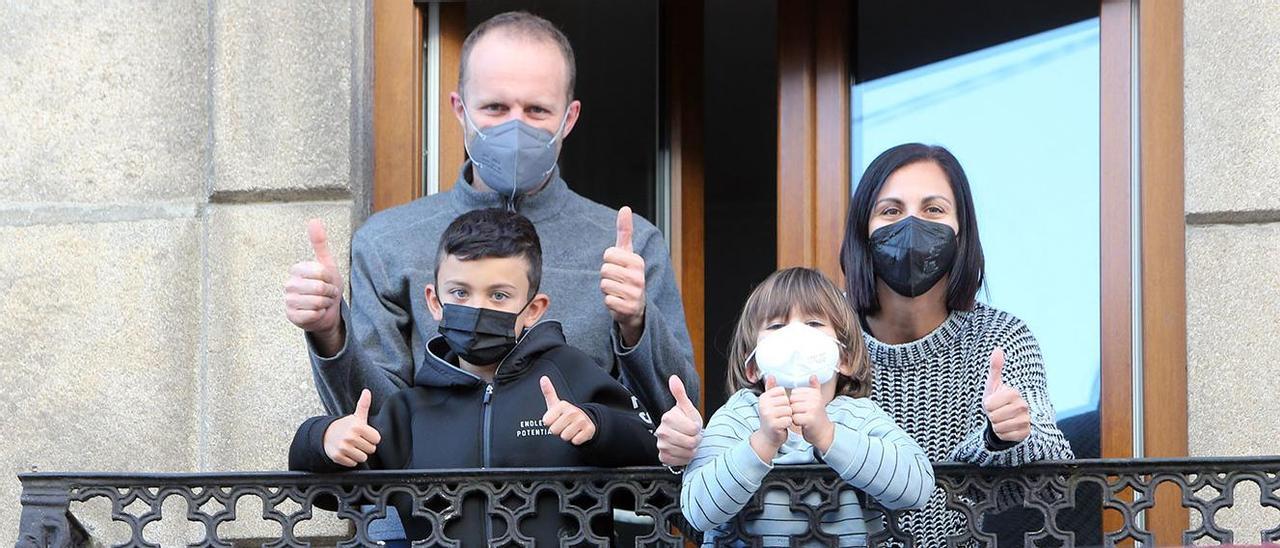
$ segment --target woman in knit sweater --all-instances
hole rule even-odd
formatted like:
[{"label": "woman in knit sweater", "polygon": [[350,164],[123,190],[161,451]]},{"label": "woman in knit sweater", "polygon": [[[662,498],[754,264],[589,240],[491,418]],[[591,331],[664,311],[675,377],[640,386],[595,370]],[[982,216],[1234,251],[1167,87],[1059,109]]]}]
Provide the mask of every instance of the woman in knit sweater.
[{"label": "woman in knit sweater", "polygon": [[[846,296],[859,315],[874,371],[872,398],[918,442],[932,461],[959,461],[988,466],[1014,466],[1033,461],[1074,458],[1069,445],[1055,423],[1055,414],[1048,396],[1043,360],[1037,342],[1025,323],[1014,316],[976,301],[976,294],[983,282],[984,261],[969,183],[958,161],[946,148],[912,143],[890,148],[875,159],[864,172],[850,205],[841,256],[846,282]],[[903,521],[908,531],[923,545],[943,545],[946,537],[965,526],[960,514],[945,509],[945,495],[938,489],[922,512]]]}]

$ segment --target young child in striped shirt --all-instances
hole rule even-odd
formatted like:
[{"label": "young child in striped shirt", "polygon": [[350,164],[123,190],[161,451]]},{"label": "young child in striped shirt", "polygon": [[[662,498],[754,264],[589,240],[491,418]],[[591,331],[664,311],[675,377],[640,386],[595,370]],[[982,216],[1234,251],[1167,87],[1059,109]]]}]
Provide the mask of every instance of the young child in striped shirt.
[{"label": "young child in striped shirt", "polygon": [[[763,493],[763,511],[740,522],[733,520],[756,493],[767,473],[776,465],[827,464],[851,487],[838,492],[838,510],[821,516],[821,532],[837,539],[840,546],[867,546],[868,522],[880,519],[866,515],[854,490],[859,490],[889,509],[924,507],[935,486],[934,472],[922,449],[880,407],[867,398],[871,387],[870,363],[855,314],[836,286],[819,272],[805,268],[791,268],[771,274],[749,297],[738,322],[730,349],[727,387],[732,396],[711,418],[691,463],[684,472],[681,505],[685,518],[698,530],[705,531],[704,546],[711,546],[724,537],[760,538],[765,546],[790,546],[792,538],[810,535],[805,513],[791,509],[790,496],[778,488]],[[801,496],[805,504],[816,507],[821,501],[818,492]],[[724,538],[721,545],[743,543]],[[827,545],[817,539],[803,545]]]}]

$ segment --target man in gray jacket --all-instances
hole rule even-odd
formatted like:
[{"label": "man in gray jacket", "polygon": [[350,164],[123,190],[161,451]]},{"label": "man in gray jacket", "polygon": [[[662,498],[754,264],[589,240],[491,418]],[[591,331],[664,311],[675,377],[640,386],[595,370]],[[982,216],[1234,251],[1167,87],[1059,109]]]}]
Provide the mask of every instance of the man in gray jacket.
[{"label": "man in gray jacket", "polygon": [[533,221],[544,247],[545,268],[541,291],[553,298],[546,317],[562,321],[568,344],[583,350],[632,391],[656,418],[677,404],[668,388],[669,377],[676,375],[696,398],[698,382],[683,311],[664,238],[654,226],[625,208],[618,212],[574,193],[560,177],[556,162],[564,139],[574,128],[581,106],[573,97],[575,66],[572,49],[563,34],[547,21],[526,13],[503,13],[483,23],[470,34],[462,47],[458,91],[450,95],[453,111],[464,129],[469,157],[452,189],[371,216],[352,239],[351,306],[342,300],[344,284],[327,247],[323,226],[314,220],[308,228],[316,259],[293,265],[285,287],[288,319],[306,332],[315,381],[328,413],[350,413],[364,387],[372,390],[375,411],[382,399],[411,384],[425,357],[425,344],[439,329],[427,308],[421,289],[433,279],[435,246],[447,225],[462,212],[489,207],[511,207]]}]

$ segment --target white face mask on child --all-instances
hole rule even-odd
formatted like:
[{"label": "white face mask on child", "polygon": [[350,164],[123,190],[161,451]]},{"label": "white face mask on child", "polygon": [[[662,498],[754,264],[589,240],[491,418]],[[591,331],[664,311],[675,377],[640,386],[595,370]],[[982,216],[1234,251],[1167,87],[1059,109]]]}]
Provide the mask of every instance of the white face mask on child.
[{"label": "white face mask on child", "polygon": [[778,386],[789,388],[808,386],[810,376],[816,376],[819,383],[825,383],[835,375],[840,359],[840,342],[812,326],[797,322],[788,324],[762,340],[747,358],[748,363],[754,357],[762,380],[770,375],[775,377]]}]

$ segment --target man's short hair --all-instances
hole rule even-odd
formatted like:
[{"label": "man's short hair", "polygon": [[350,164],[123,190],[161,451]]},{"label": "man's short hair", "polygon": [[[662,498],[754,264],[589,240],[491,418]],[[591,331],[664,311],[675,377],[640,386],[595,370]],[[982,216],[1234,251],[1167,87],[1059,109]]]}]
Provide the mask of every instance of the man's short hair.
[{"label": "man's short hair", "polygon": [[543,18],[524,11],[512,11],[496,15],[486,20],[473,29],[463,42],[460,59],[458,84],[460,93],[465,98],[465,90],[470,52],[478,41],[486,34],[492,31],[500,30],[513,36],[551,43],[558,47],[566,64],[567,86],[566,91],[567,101],[573,101],[576,78],[576,64],[574,52],[566,36],[551,22]]},{"label": "man's short hair", "polygon": [[523,257],[528,264],[529,298],[537,294],[540,285],[542,269],[542,253],[539,238],[533,224],[525,216],[500,208],[490,208],[470,211],[459,216],[446,228],[439,242],[436,258],[435,276],[438,284],[439,266],[447,256],[451,255],[462,261],[468,261],[487,258]]}]

